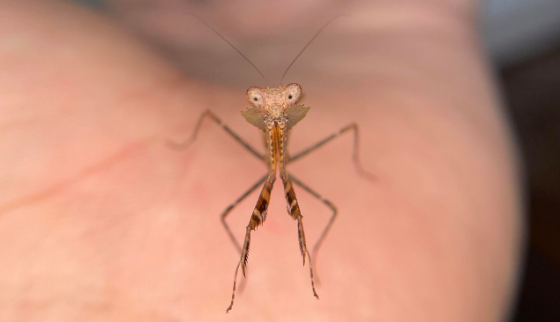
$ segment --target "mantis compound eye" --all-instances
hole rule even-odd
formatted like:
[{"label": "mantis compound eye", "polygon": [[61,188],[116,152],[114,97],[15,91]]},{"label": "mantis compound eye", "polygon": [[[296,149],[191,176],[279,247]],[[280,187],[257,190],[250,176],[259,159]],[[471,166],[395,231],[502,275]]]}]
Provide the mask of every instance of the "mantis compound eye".
[{"label": "mantis compound eye", "polygon": [[293,105],[297,104],[301,97],[302,93],[302,89],[300,85],[295,83],[293,83],[285,86],[284,90],[285,100],[289,105]]},{"label": "mantis compound eye", "polygon": [[247,90],[246,95],[247,99],[252,106],[260,109],[264,107],[264,97],[262,91],[257,87],[252,87]]}]

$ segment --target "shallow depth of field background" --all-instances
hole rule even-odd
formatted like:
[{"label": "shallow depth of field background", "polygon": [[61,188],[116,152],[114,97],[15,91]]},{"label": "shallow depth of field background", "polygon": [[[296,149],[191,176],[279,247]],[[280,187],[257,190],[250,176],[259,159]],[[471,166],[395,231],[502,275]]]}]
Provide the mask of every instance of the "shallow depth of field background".
[{"label": "shallow depth of field background", "polygon": [[[510,118],[523,154],[526,174],[526,189],[528,196],[527,222],[529,226],[529,240],[526,250],[521,290],[513,320],[521,322],[560,321],[560,162],[560,0],[490,0],[485,3],[480,26],[494,67],[501,82]],[[94,10],[111,11],[112,0],[72,0],[89,6]],[[193,2],[204,3],[204,0],[198,0]]]}]

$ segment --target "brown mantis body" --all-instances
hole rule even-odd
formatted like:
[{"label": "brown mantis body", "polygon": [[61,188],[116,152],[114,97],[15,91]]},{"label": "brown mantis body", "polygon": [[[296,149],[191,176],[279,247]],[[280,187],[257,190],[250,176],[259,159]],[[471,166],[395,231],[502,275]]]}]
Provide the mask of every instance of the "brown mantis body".
[{"label": "brown mantis body", "polygon": [[[273,88],[266,88],[250,87],[247,92],[247,99],[253,106],[242,113],[246,120],[265,132],[268,151],[268,158],[269,172],[249,222],[242,248],[241,258],[237,266],[234,282],[234,289],[231,303],[227,311],[231,310],[234,301],[236,284],[237,272],[241,265],[244,277],[247,261],[251,231],[255,230],[259,225],[263,224],[266,217],[272,188],[276,179],[276,173],[278,168],[283,183],[288,212],[298,224],[298,235],[300,250],[305,264],[306,253],[311,258],[307,249],[300,208],[294,192],[293,185],[286,169],[286,151],[288,132],[292,127],[304,117],[309,109],[301,105],[296,105],[301,97],[301,87],[297,84],[288,84],[290,85]],[[312,265],[310,262],[310,276],[314,296],[318,298],[314,285]]]},{"label": "brown mantis body", "polygon": [[[303,217],[294,189],[293,182],[321,201],[332,210],[332,215],[321,235],[313,248],[313,259],[337,216],[337,209],[331,202],[321,196],[307,185],[288,173],[286,165],[306,155],[340,135],[348,131],[352,130],[354,134],[354,149],[353,154],[354,162],[359,173],[367,178],[372,179],[371,175],[364,171],[360,165],[357,152],[359,143],[358,128],[355,123],[350,124],[290,158],[287,157],[288,134],[292,127],[305,117],[310,108],[298,104],[302,96],[302,89],[300,85],[293,83],[287,85],[275,87],[252,87],[247,90],[246,95],[251,107],[241,112],[245,119],[264,133],[267,150],[267,154],[263,155],[242,139],[209,110],[203,113],[198,122],[191,138],[183,143],[170,142],[171,147],[177,149],[187,148],[196,138],[203,120],[208,117],[215,122],[256,157],[267,163],[268,167],[268,174],[264,176],[232,204],[225,209],[221,216],[224,227],[240,254],[240,259],[236,267],[231,301],[226,313],[232,309],[235,298],[238,273],[240,266],[245,277],[251,233],[265,221],[271,194],[278,172],[283,184],[288,213],[297,223],[299,247],[305,266],[306,255],[309,259],[309,265],[312,290],[315,297],[319,298],[316,291],[313,273],[313,261],[306,244],[305,234],[302,221]],[[262,189],[247,226],[243,244],[239,245],[226,221],[226,217],[237,204],[264,183]],[[328,24],[328,22],[308,43],[298,55],[296,59]],[[205,24],[233,47],[227,40],[205,22],[200,20]],[[248,59],[236,49],[244,58]]]}]

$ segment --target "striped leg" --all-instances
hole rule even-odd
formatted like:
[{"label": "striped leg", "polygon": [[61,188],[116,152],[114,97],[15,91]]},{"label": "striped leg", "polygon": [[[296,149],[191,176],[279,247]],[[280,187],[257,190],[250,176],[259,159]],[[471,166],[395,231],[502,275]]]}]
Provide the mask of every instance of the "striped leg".
[{"label": "striped leg", "polygon": [[258,226],[263,224],[266,217],[272,188],[276,178],[276,173],[273,172],[268,175],[256,205],[253,212],[249,223],[246,229],[246,233],[243,244],[240,261],[238,263],[235,270],[233,288],[231,302],[225,313],[227,313],[232,309],[234,302],[237,284],[237,278],[239,267],[241,266],[244,278],[246,275],[246,268],[248,260],[248,256],[250,243],[250,237],[251,231],[255,230]]},{"label": "striped leg", "polygon": [[297,220],[298,228],[298,237],[300,249],[303,259],[303,263],[305,266],[305,261],[306,253],[309,258],[309,262],[310,276],[312,288],[314,296],[318,299],[319,297],[315,289],[314,277],[313,270],[313,261],[311,256],[306,246],[305,235],[302,220],[303,217],[294,191],[292,182],[289,176],[285,170],[281,168],[281,176],[284,186],[284,190],[287,203],[287,208],[288,212],[294,220]]},{"label": "striped leg", "polygon": [[332,226],[337,216],[338,211],[336,207],[328,200],[324,198],[308,186],[290,174],[290,178],[293,182],[301,187],[315,197],[321,201],[332,210],[332,214],[327,224],[323,230],[319,238],[315,244],[312,251],[314,268],[317,268],[316,264],[318,251],[323,242]]},{"label": "striped leg", "polygon": [[238,142],[246,148],[250,152],[262,161],[266,161],[264,156],[257,151],[251,146],[230,129],[227,125],[223,124],[219,118],[213,113],[209,110],[206,110],[200,117],[196,125],[193,133],[190,138],[183,142],[177,142],[170,140],[167,141],[167,145],[171,148],[175,150],[183,150],[188,148],[196,139],[202,123],[205,117],[208,117],[215,122],[220,126]]},{"label": "striped leg", "polygon": [[367,180],[371,182],[375,182],[375,176],[362,168],[358,153],[359,149],[359,132],[358,127],[356,123],[351,123],[343,128],[311,146],[296,154],[286,161],[287,163],[291,163],[315,150],[320,147],[329,142],[335,138],[348,131],[352,130],[354,134],[353,155],[353,161],[357,171],[360,176]]},{"label": "striped leg", "polygon": [[303,217],[294,191],[292,182],[286,170],[285,166],[287,162],[286,158],[288,134],[285,123],[278,123],[278,154],[280,170],[280,176],[283,182],[285,196],[287,203],[287,210],[293,219],[297,221],[298,227],[298,238],[300,249],[303,259],[303,265],[305,265],[306,254],[309,258],[309,265],[311,285],[314,296],[318,299],[319,297],[315,289],[313,270],[313,262],[306,245],[305,235],[302,220]]},{"label": "striped leg", "polygon": [[241,196],[226,208],[221,215],[221,220],[223,225],[231,240],[237,249],[240,254],[242,253],[242,249],[229,227],[226,221],[227,216],[235,206],[243,200],[264,182],[269,175],[265,175],[258,181],[252,186]]}]

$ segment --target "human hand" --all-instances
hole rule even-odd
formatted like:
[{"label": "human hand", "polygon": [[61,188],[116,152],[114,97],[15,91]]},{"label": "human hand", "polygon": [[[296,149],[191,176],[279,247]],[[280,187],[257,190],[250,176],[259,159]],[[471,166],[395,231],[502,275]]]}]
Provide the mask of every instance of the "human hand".
[{"label": "human hand", "polygon": [[[188,78],[176,67],[105,19],[60,2],[11,3],[0,12],[0,112],[2,116],[0,221],[1,321],[154,321],[249,320],[340,321],[493,321],[504,315],[514,286],[520,236],[520,210],[514,151],[471,22],[417,6],[365,5],[346,8],[354,18],[325,32],[300,59],[285,80],[302,84],[311,112],[294,130],[289,147],[293,153],[355,120],[361,125],[361,155],[365,167],[376,175],[376,184],[360,179],[351,164],[351,137],[342,137],[289,167],[290,171],[337,205],[340,214],[318,257],[319,302],[312,297],[307,268],[301,268],[295,225],[286,213],[281,189],[276,186],[265,225],[253,234],[247,284],[229,315],[225,314],[238,255],[221,226],[219,213],[264,173],[267,169],[211,122],[205,123],[196,144],[180,154],[165,148],[165,138],[188,138],[200,113],[208,107],[257,148],[262,145],[258,132],[238,115],[245,108],[244,91],[253,77],[248,70],[233,84],[235,73],[225,67],[237,54],[225,45],[187,51],[180,66],[205,59],[208,75],[197,66]],[[291,44],[297,53],[306,35],[298,35],[298,41],[266,37],[267,32],[279,34],[283,19],[269,19],[274,27],[255,29],[238,24],[239,39],[246,36],[251,57],[260,63]],[[330,214],[324,205],[297,187],[309,245],[318,237]],[[239,239],[257,198],[253,194],[230,215],[229,222]],[[233,68],[249,70],[239,59]],[[227,75],[214,81],[216,71]],[[257,39],[266,39],[265,47]]]}]

